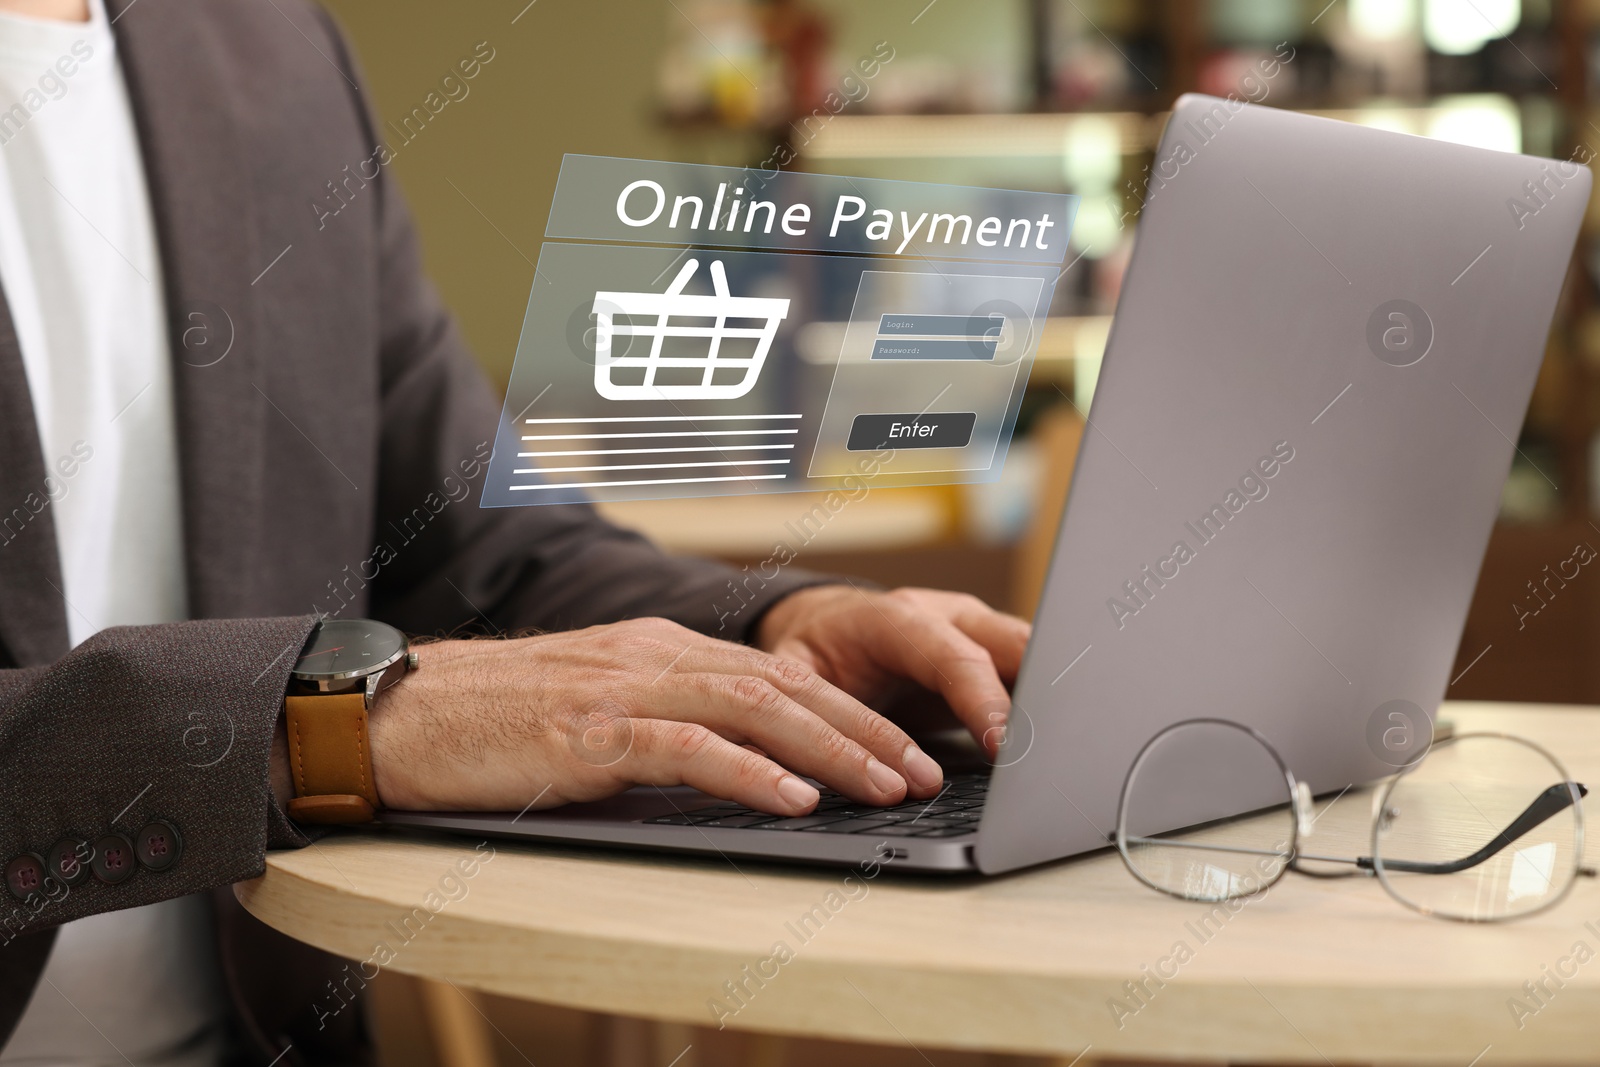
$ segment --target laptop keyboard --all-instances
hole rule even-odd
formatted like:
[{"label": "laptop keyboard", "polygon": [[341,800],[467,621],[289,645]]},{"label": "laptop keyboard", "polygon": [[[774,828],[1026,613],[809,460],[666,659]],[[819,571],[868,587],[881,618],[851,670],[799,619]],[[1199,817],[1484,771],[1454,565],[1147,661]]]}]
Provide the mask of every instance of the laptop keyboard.
[{"label": "laptop keyboard", "polygon": [[982,812],[990,779],[987,772],[951,776],[938,796],[885,808],[857,803],[835,792],[823,790],[817,808],[807,815],[788,818],[765,813],[729,801],[642,821],[652,824],[845,834],[859,833],[890,837],[946,838],[976,832]]}]

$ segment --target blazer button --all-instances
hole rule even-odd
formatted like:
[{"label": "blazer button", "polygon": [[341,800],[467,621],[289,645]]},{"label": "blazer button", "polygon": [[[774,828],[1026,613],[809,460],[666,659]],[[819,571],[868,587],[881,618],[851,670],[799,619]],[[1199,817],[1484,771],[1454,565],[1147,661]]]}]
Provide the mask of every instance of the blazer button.
[{"label": "blazer button", "polygon": [[4,867],[4,875],[7,887],[13,896],[20,900],[25,901],[43,890],[47,874],[43,859],[35,854],[25,853],[12,858]]},{"label": "blazer button", "polygon": [[89,844],[81,839],[68,838],[57,842],[47,853],[46,862],[49,875],[67,886],[78,886],[90,876],[89,858],[90,854]]},{"label": "blazer button", "polygon": [[97,879],[106,884],[118,884],[130,878],[137,870],[134,846],[124,834],[110,833],[102,836],[95,841],[91,865],[92,872]]},{"label": "blazer button", "polygon": [[135,837],[135,850],[139,864],[151,871],[164,871],[174,866],[179,860],[182,850],[181,838],[175,826],[164,820],[154,820],[143,827]]}]

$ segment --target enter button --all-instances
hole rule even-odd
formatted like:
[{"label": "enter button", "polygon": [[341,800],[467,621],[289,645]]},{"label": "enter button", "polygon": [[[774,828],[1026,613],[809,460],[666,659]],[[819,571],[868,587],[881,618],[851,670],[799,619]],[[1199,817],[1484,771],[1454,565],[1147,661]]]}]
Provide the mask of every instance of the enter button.
[{"label": "enter button", "polygon": [[967,446],[970,442],[976,419],[975,412],[948,413],[862,414],[854,417],[846,448],[851,451],[864,451],[888,448],[959,448]]}]

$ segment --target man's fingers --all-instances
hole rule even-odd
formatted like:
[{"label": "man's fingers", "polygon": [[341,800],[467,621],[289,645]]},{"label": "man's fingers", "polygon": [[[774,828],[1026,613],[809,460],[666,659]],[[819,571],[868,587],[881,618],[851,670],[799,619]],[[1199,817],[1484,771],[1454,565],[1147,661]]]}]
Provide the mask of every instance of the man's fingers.
[{"label": "man's fingers", "polygon": [[879,805],[896,803],[904,799],[907,786],[902,776],[862,746],[765,679],[751,675],[696,674],[677,677],[671,686],[662,686],[661,700],[654,703],[648,714],[702,724],[735,744],[753,743],[774,760],[796,772],[807,775],[856,800]]},{"label": "man's fingers", "polygon": [[[689,650],[676,665],[675,672],[754,678],[765,682],[838,733],[851,740],[903,779],[914,796],[933,796],[943,784],[943,773],[938,764],[918,747],[904,731],[803,664],[739,646],[700,646]],[[853,792],[835,784],[816,762],[790,762],[790,753],[771,750],[786,764],[866,802],[882,802],[868,793]],[[743,726],[747,739],[763,742],[767,739],[755,735],[745,716],[730,721],[730,725]]]},{"label": "man's fingers", "polygon": [[819,798],[818,790],[778,765],[722,737],[708,727],[696,723],[649,719],[636,719],[632,746],[627,756],[615,767],[615,774],[626,781],[660,786],[687,785],[709,794],[775,814],[793,816],[810,812]]},{"label": "man's fingers", "polygon": [[935,796],[943,784],[943,770],[899,726],[799,663],[772,657],[766,663],[764,676],[767,680],[840,733],[856,741],[881,762],[894,770],[906,783],[912,796],[924,797]]},{"label": "man's fingers", "polygon": [[874,645],[875,654],[885,666],[942,695],[955,714],[991,755],[996,752],[1010,708],[1010,697],[989,651],[947,619],[886,596],[872,601],[882,622],[879,639]]},{"label": "man's fingers", "polygon": [[1016,679],[1031,632],[1031,625],[1023,619],[996,611],[980,603],[975,603],[970,609],[956,612],[952,620],[956,626],[988,651],[1002,680],[1009,683]]}]

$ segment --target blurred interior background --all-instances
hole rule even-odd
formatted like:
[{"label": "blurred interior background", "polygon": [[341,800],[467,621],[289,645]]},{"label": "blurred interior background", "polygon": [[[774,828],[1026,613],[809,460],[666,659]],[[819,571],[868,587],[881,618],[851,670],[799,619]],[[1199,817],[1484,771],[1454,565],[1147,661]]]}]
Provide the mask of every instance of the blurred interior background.
[{"label": "blurred interior background", "polygon": [[[753,167],[787,147],[800,170],[1072,192],[1084,198],[1073,235],[1075,264],[1060,280],[1003,480],[989,485],[874,491],[831,522],[798,562],[890,583],[912,582],[969,590],[1023,615],[1031,612],[1130,249],[1145,173],[1172,100],[1194,89],[1507,151],[1586,160],[1600,147],[1600,0],[764,0],[485,0],[449,5],[407,0],[325,0],[356,43],[379,115],[393,120],[421,106],[456,62],[485,41],[493,55],[473,82],[404,143],[392,165],[415,208],[432,272],[491,377],[507,381],[560,161],[568,151]],[[1546,584],[1547,576],[1583,542],[1600,548],[1600,211],[1591,204],[1453,673],[1451,697],[1600,702],[1600,575]],[[676,548],[747,562],[766,557],[783,523],[810,505],[790,495],[635,504],[609,510]],[[538,1027],[550,1056],[560,1033],[605,1059],[659,1039],[610,1028],[601,1046],[581,1045],[593,1020],[520,1014],[502,1025]],[[812,1058],[757,1039],[721,1054],[708,1031],[689,1062],[806,1062]],[[522,1062],[503,1031],[488,1037],[501,1064]],[[856,64],[876,55],[877,74],[863,79]],[[1281,68],[1270,78],[1250,73],[1274,58]]]},{"label": "blurred interior background", "polygon": [[[1030,612],[1075,444],[1075,422],[1088,408],[1153,149],[1174,97],[1192,89],[1509,151],[1584,159],[1600,142],[1600,2],[1592,0],[876,0],[869,4],[832,0],[486,0],[464,5],[327,0],[360,52],[379,114],[393,120],[422,105],[455,63],[484,41],[494,54],[475,80],[398,149],[393,166],[417,213],[432,271],[490,376],[505,384],[562,155],[573,152],[752,166],[790,149],[795,167],[826,172],[1074,192],[1083,198],[1070,255],[1083,257],[1061,278],[1004,478],[992,485],[876,491],[832,521],[799,562],[892,583],[908,581],[966,589],[1023,614]],[[1544,584],[1580,542],[1600,542],[1600,339],[1598,211],[1592,209],[1554,329],[1459,655],[1451,697],[1600,702],[1600,579]],[[780,494],[746,499],[618,505],[613,513],[678,548],[750,562],[767,556],[782,524],[810,504]],[[886,56],[869,80],[857,64]],[[1260,76],[1260,61],[1280,61],[1275,77]]]}]

